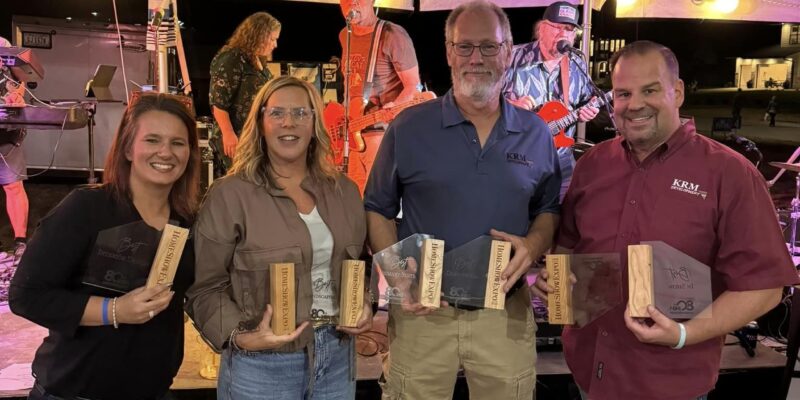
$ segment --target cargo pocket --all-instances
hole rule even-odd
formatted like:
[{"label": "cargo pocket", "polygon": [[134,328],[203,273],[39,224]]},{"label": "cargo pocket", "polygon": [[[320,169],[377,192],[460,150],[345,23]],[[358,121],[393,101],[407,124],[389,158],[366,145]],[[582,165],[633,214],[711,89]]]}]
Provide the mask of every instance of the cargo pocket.
[{"label": "cargo pocket", "polygon": [[516,379],[516,400],[529,400],[532,398],[534,391],[536,382],[535,381],[535,370],[530,370],[526,372],[517,376]]},{"label": "cargo pocket", "polygon": [[382,400],[401,400],[405,391],[405,384],[407,373],[403,368],[396,363],[392,363],[389,370],[389,373],[384,382],[379,383],[383,393]]}]

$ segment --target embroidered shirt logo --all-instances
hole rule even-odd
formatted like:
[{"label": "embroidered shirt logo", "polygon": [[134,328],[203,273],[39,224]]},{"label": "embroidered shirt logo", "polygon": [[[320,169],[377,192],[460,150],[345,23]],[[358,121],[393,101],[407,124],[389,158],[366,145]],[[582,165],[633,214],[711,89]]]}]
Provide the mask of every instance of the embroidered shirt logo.
[{"label": "embroidered shirt logo", "polygon": [[707,192],[700,190],[699,184],[698,184],[675,178],[671,186],[671,189],[690,194],[696,196],[698,196],[705,200],[707,197]]},{"label": "embroidered shirt logo", "polygon": [[526,156],[523,154],[508,152],[507,154],[506,152],[507,158],[507,162],[511,162],[516,163],[523,165],[527,167],[531,167],[532,163],[532,161],[527,160]]}]

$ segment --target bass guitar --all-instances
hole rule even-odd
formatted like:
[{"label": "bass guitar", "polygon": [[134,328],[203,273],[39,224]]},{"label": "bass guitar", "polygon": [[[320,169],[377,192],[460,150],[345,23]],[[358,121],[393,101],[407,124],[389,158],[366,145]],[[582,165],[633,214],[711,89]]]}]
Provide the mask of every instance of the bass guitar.
[{"label": "bass guitar", "polygon": [[[389,109],[379,109],[363,116],[351,117],[348,128],[349,140],[350,151],[365,152],[366,146],[360,130],[379,123],[387,123],[391,121],[403,110],[414,105],[420,104],[436,97],[435,93],[430,91],[417,93],[410,101],[400,103]],[[344,149],[345,121],[344,117],[345,111],[344,106],[336,102],[329,102],[323,112],[323,120],[331,140],[331,145],[334,155],[334,163],[342,166]]]}]

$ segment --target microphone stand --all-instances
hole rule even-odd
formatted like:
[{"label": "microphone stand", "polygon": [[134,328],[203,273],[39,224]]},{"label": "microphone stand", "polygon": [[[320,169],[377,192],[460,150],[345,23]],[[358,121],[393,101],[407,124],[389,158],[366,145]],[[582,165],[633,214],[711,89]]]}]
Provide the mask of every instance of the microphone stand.
[{"label": "microphone stand", "polygon": [[[609,115],[611,124],[614,132],[618,133],[619,132],[614,119],[614,110],[611,104],[612,99],[609,99],[607,95],[595,85],[592,79],[582,65],[579,62],[575,64],[579,67],[578,68],[587,81],[591,91],[594,95],[602,99],[602,103]],[[579,52],[579,50],[575,49],[572,51],[566,50],[563,55],[570,58],[573,52]],[[568,97],[568,93],[564,95]]]},{"label": "microphone stand", "polygon": [[346,57],[344,61],[345,65],[344,78],[344,97],[343,101],[344,109],[344,120],[342,128],[344,130],[343,135],[343,155],[341,168],[341,172],[346,175],[348,172],[350,148],[349,147],[349,135],[350,119],[349,115],[350,111],[350,88],[351,66],[351,45],[352,27],[351,18],[347,17],[346,20],[346,47],[345,51]]}]

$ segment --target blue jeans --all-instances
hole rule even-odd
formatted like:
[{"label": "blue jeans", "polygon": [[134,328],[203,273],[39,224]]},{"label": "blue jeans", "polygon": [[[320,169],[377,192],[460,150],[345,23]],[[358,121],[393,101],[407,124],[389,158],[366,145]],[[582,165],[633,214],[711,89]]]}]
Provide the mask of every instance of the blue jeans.
[{"label": "blue jeans", "polygon": [[309,358],[305,350],[289,353],[275,352],[271,351],[255,352],[233,349],[229,346],[222,354],[217,391],[217,398],[223,400],[353,400],[355,396],[355,379],[351,372],[354,354],[353,339],[342,340],[333,326],[324,326],[315,329],[313,378],[309,374]]}]

